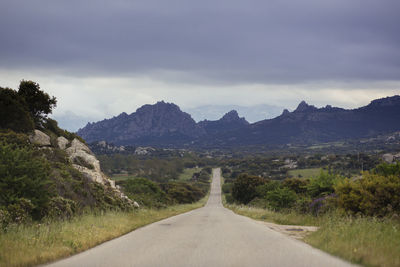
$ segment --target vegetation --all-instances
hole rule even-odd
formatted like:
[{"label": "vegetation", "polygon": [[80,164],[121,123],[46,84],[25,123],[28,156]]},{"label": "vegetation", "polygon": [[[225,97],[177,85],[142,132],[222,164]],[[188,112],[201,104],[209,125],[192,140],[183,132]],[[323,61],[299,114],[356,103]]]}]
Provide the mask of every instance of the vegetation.
[{"label": "vegetation", "polygon": [[48,114],[50,114],[56,105],[57,102],[55,97],[51,97],[46,93],[40,90],[40,85],[32,81],[26,81],[22,80],[19,86],[19,90],[18,91],[8,88],[0,88],[0,128],[5,129],[9,129],[18,132],[28,132],[33,130],[35,126],[40,128],[46,120]]},{"label": "vegetation", "polygon": [[305,241],[318,248],[356,263],[371,266],[400,266],[400,222],[398,218],[400,211],[400,205],[398,193],[400,192],[400,163],[395,164],[380,164],[369,171],[363,172],[361,177],[349,179],[329,172],[321,172],[318,176],[305,179],[289,178],[282,181],[268,181],[256,187],[252,194],[253,199],[244,201],[232,193],[235,186],[243,185],[246,189],[250,179],[248,175],[240,175],[242,181],[246,176],[247,181],[236,182],[239,178],[230,180],[222,186],[222,191],[225,195],[225,202],[228,208],[239,214],[259,220],[272,221],[279,224],[296,225],[310,225],[319,226],[319,230],[305,237]]},{"label": "vegetation", "polygon": [[304,241],[313,246],[332,254],[343,258],[352,262],[368,266],[400,266],[400,221],[388,218],[379,219],[375,217],[361,217],[345,216],[344,214],[332,212],[317,216],[310,214],[304,214],[293,211],[277,212],[267,209],[257,208],[243,205],[229,204],[227,207],[237,213],[257,220],[274,222],[279,224],[290,225],[313,225],[319,227],[318,231],[312,233],[305,237]]},{"label": "vegetation", "polygon": [[23,221],[27,219],[31,216],[39,218],[46,213],[46,209],[52,195],[50,175],[50,165],[48,161],[41,157],[33,157],[34,152],[31,148],[25,147],[19,148],[15,148],[10,144],[0,143],[0,206],[4,213],[8,212],[12,221]]},{"label": "vegetation", "polygon": [[288,172],[288,176],[301,178],[304,177],[314,177],[319,175],[322,170],[321,168],[309,168],[307,169],[301,169],[289,170]]}]

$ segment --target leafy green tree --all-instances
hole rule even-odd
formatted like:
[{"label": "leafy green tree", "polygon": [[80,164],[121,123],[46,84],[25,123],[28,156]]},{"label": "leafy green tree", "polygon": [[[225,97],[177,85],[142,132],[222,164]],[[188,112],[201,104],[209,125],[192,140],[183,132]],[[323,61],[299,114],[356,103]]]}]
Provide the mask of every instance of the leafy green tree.
[{"label": "leafy green tree", "polygon": [[251,176],[246,174],[242,174],[237,178],[235,180],[232,189],[232,195],[234,199],[244,204],[248,204],[251,200],[257,196],[257,192],[256,189],[257,187],[266,183],[266,180],[260,177],[256,176]]},{"label": "leafy green tree", "polygon": [[32,81],[28,81],[22,80],[19,86],[18,95],[24,98],[27,105],[29,111],[34,120],[36,124],[41,124],[47,116],[48,114],[52,113],[52,111],[56,106],[57,101],[55,97],[51,97],[46,93],[41,90],[39,84]]},{"label": "leafy green tree", "polygon": [[10,129],[17,132],[28,132],[34,130],[34,124],[33,119],[30,114],[26,103],[24,98],[20,97],[16,91],[9,88],[0,88],[0,129]]},{"label": "leafy green tree", "polygon": [[28,148],[16,148],[9,144],[0,143],[0,206],[7,207],[14,204],[19,203],[22,198],[29,200],[33,206],[33,215],[36,217],[40,217],[46,208],[52,194],[51,187],[50,189],[51,182],[49,178],[50,172],[50,164],[43,158],[34,156],[33,151]]}]

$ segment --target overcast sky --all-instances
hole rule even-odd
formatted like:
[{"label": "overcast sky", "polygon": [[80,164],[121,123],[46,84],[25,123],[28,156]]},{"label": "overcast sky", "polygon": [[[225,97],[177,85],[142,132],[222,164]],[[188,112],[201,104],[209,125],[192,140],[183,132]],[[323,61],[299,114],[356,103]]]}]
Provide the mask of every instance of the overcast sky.
[{"label": "overcast sky", "polygon": [[372,99],[400,93],[400,0],[265,0],[261,1],[209,0],[196,1],[152,0],[139,1],[129,0],[0,0],[0,87],[8,86],[16,89],[21,79],[35,80],[43,89],[58,98],[58,106],[54,113],[59,116],[73,113],[85,118],[100,119],[124,112],[130,113],[143,104],[164,100],[178,104],[182,109],[212,104],[251,106],[261,104],[283,106],[293,110],[302,99],[319,107],[328,104],[349,108],[365,105]]}]

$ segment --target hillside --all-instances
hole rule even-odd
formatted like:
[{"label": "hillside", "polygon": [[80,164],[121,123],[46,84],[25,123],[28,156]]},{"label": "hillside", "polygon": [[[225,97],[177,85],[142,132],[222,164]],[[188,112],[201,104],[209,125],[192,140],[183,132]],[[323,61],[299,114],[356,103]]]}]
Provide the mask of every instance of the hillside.
[{"label": "hillside", "polygon": [[47,117],[56,104],[56,99],[41,91],[39,85],[30,81],[22,81],[18,91],[7,88],[0,88],[0,109],[1,113],[0,124],[0,225],[7,225],[11,223],[18,223],[45,218],[69,218],[75,214],[81,213],[88,208],[99,210],[123,210],[133,208],[134,202],[127,198],[101,170],[99,161],[83,140],[79,136],[59,128],[57,122]]},{"label": "hillside", "polygon": [[295,143],[296,144],[303,144],[363,138],[400,131],[400,96],[393,96],[372,101],[369,105],[351,110],[328,106],[321,108],[317,108],[302,101],[292,113],[286,110],[278,117],[250,124],[243,118],[239,118],[236,111],[227,112],[221,119],[214,121],[202,121],[196,124],[189,114],[181,111],[178,106],[169,103],[159,102],[154,105],[146,105],[140,108],[136,112],[129,115],[123,113],[116,117],[89,124],[77,132],[88,142],[105,141],[120,145],[149,145],[163,147],[216,147],[252,145],[269,145]]}]

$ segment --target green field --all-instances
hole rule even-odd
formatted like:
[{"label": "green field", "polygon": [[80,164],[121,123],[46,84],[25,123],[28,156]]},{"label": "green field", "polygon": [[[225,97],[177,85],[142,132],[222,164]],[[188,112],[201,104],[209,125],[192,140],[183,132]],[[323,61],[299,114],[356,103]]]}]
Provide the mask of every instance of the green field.
[{"label": "green field", "polygon": [[293,177],[294,178],[306,178],[315,177],[319,175],[321,173],[322,169],[323,168],[311,168],[307,169],[297,169],[288,171],[288,175]]},{"label": "green field", "polygon": [[184,169],[184,170],[179,176],[178,180],[187,181],[191,179],[194,173],[199,172],[203,169],[201,168],[186,168],[188,169]]}]

